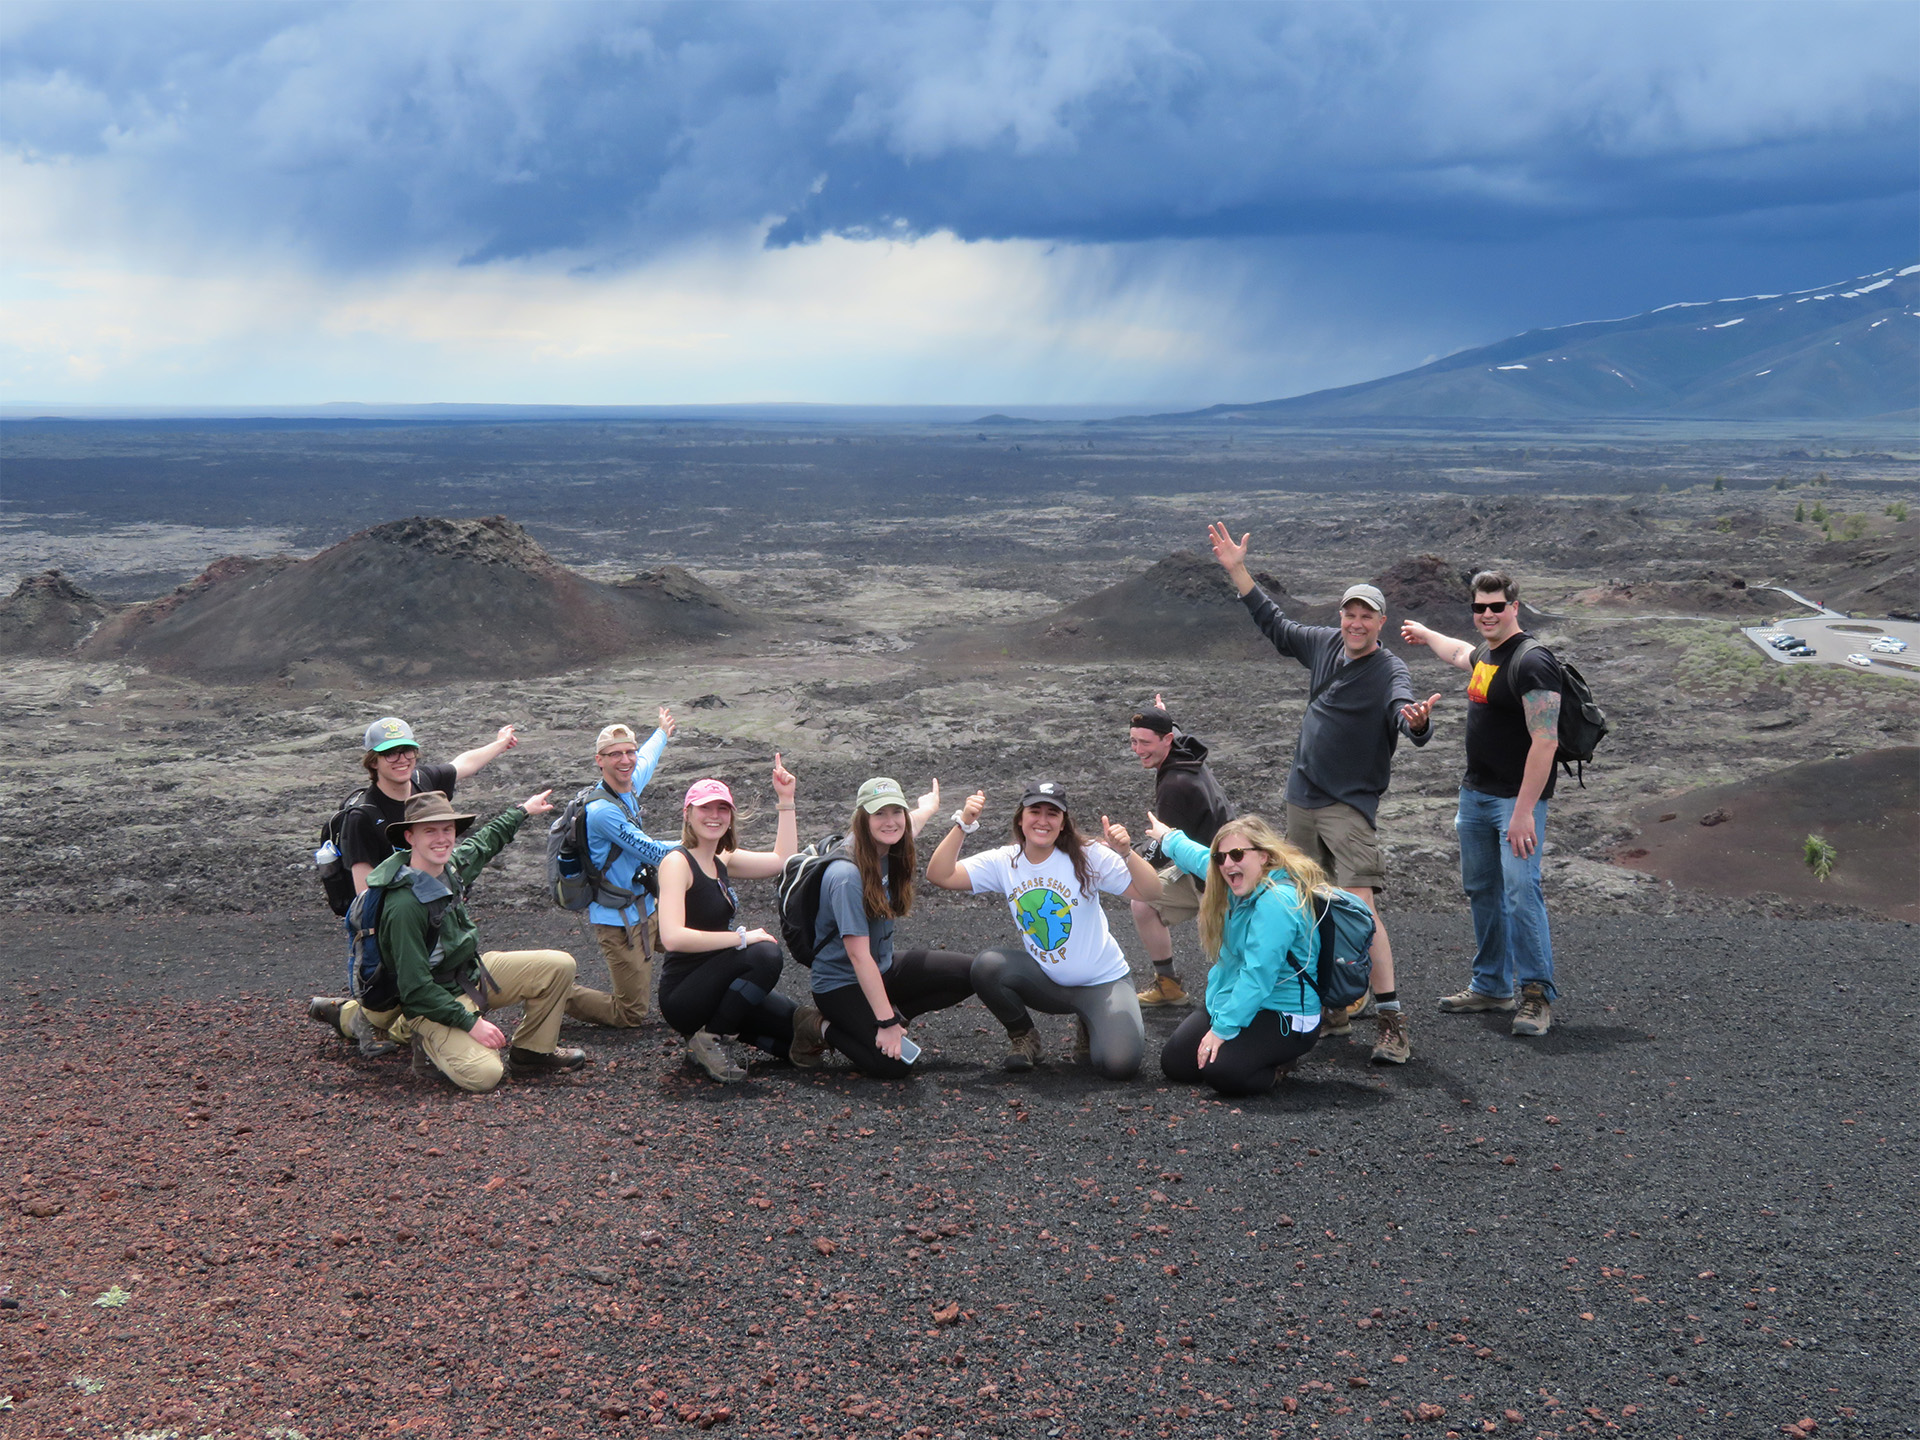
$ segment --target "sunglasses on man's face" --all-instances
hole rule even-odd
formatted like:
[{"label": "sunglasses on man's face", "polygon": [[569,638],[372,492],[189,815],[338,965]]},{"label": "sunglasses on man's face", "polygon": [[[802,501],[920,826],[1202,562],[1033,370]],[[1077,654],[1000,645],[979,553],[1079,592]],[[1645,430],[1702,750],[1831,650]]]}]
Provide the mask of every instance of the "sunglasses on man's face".
[{"label": "sunglasses on man's face", "polygon": [[1217,865],[1229,862],[1238,863],[1244,860],[1250,854],[1264,857],[1264,852],[1256,848],[1233,847],[1225,850],[1216,850],[1211,853]]},{"label": "sunglasses on man's face", "polygon": [[1504,600],[1496,602],[1471,602],[1471,608],[1474,614],[1502,614],[1510,602]]}]

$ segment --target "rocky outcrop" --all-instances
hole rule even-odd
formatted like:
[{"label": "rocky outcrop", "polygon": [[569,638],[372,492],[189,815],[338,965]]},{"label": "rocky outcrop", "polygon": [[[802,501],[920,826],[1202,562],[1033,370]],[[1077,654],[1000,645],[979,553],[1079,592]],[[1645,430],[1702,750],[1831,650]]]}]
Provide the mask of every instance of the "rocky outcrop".
[{"label": "rocky outcrop", "polygon": [[23,578],[11,596],[0,602],[0,655],[62,655],[70,652],[99,626],[111,612],[107,605],[77,585],[58,568]]}]

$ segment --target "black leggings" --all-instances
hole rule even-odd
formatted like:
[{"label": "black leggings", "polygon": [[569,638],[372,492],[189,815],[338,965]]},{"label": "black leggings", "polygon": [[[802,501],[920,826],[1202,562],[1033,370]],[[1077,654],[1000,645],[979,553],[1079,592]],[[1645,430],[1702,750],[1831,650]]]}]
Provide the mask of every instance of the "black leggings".
[{"label": "black leggings", "polygon": [[[951,952],[918,950],[894,954],[891,966],[882,977],[886,992],[896,1011],[907,1018],[957,1005],[975,994],[970,979],[972,957]],[[912,1064],[886,1055],[877,1045],[878,1022],[858,982],[814,994],[813,1001],[828,1024],[826,1041],[863,1073],[878,1078],[905,1078],[913,1073]]]},{"label": "black leggings", "polygon": [[1178,1083],[1206,1083],[1222,1095],[1245,1096],[1264,1094],[1274,1086],[1279,1067],[1289,1067],[1315,1046],[1320,1034],[1319,1028],[1303,1033],[1292,1031],[1288,1017],[1273,1010],[1261,1010],[1238,1035],[1224,1042],[1212,1061],[1203,1070],[1197,1062],[1199,1044],[1212,1025],[1204,1007],[1196,1007],[1172,1034],[1161,1052],[1161,1068],[1168,1079]]},{"label": "black leggings", "polygon": [[782,968],[782,953],[777,943],[757,942],[746,947],[691,955],[667,954],[663,968],[659,996],[661,1014],[674,1029],[687,1037],[704,1028],[714,1035],[733,1036],[784,1059],[793,1040],[792,1018],[796,1003],[775,990]]}]

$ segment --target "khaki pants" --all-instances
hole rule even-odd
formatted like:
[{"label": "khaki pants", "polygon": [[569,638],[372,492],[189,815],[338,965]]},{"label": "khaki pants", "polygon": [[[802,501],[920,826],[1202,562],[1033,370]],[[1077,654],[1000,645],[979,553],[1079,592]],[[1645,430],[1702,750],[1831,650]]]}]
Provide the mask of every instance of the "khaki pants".
[{"label": "khaki pants", "polygon": [[[485,952],[480,959],[495,983],[485,991],[488,1009],[517,1002],[523,1006],[523,1015],[509,1042],[515,1048],[544,1053],[554,1051],[566,998],[573,985],[576,963],[566,952],[544,951]],[[495,1088],[504,1076],[504,1055],[476,1041],[467,1031],[428,1019],[416,1018],[407,1021],[411,1036],[446,1077],[463,1090],[482,1094]],[[460,1002],[470,1010],[475,1007],[464,995]]]},{"label": "khaki pants", "polygon": [[342,1004],[337,1027],[343,1038],[353,1042],[358,1040],[354,1027],[354,1016],[363,1012],[372,1029],[396,1044],[406,1045],[412,1037],[412,1024],[397,1007],[384,1010],[365,1009],[358,1001],[348,1000]]},{"label": "khaki pants", "polygon": [[[612,994],[576,984],[566,998],[565,1013],[569,1017],[611,1027],[628,1028],[641,1025],[646,1019],[652,984],[652,963],[639,941],[638,930],[630,933],[626,927],[595,924],[591,927],[608,968],[612,987]],[[642,923],[651,928],[658,923],[650,916]]]},{"label": "khaki pants", "polygon": [[1196,918],[1202,903],[1202,894],[1199,882],[1195,877],[1172,865],[1158,871],[1163,887],[1162,899],[1152,902],[1152,907],[1169,930],[1185,922]]}]

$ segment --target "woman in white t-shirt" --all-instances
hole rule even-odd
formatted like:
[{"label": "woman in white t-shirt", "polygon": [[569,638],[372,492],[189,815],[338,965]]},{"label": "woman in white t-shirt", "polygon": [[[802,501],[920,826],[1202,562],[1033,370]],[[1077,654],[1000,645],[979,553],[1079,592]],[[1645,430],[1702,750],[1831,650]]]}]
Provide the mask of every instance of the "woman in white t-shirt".
[{"label": "woman in white t-shirt", "polygon": [[1144,1025],[1126,959],[1112,935],[1098,897],[1103,893],[1151,902],[1161,898],[1160,878],[1146,861],[1132,852],[1128,831],[1103,819],[1101,840],[1090,845],[1073,826],[1062,784],[1046,781],[1028,785],[1012,824],[1013,843],[962,862],[958,857],[966,835],[977,829],[985,795],[976,791],[954,816],[955,825],[929,859],[926,880],[939,888],[1005,896],[1022,940],[1022,953],[987,949],[972,961],[973,989],[1009,1032],[1010,1049],[1004,1068],[1025,1072],[1041,1062],[1043,1052],[1028,1009],[1077,1015],[1075,1057],[1089,1059],[1105,1079],[1129,1079],[1138,1073],[1144,1050]]}]

